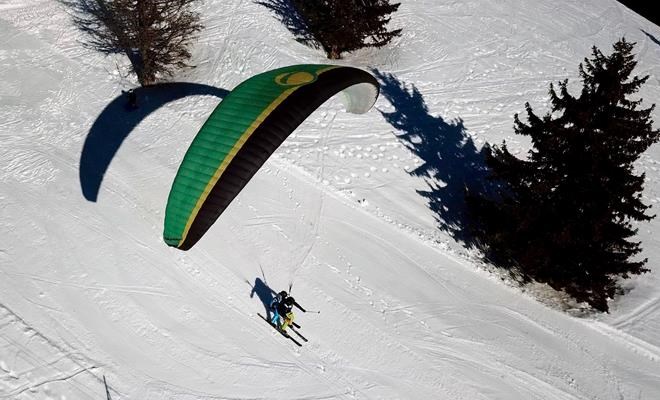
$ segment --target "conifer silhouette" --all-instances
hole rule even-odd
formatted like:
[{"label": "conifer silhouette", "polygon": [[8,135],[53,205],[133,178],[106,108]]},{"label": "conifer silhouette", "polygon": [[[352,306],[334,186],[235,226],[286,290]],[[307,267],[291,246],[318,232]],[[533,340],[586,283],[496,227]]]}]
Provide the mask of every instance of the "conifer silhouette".
[{"label": "conifer silhouette", "polygon": [[632,240],[637,231],[631,224],[635,221],[647,221],[653,218],[641,198],[645,176],[635,174],[634,163],[647,148],[660,139],[660,131],[652,128],[651,114],[655,106],[639,109],[643,99],[629,99],[649,78],[630,75],[637,64],[632,53],[635,44],[622,39],[613,45],[613,53],[607,56],[594,46],[591,59],[585,59],[578,69],[584,86],[577,98],[567,90],[568,80],[550,86],[551,113],[538,117],[526,103],[527,122],[522,122],[516,114],[514,125],[516,133],[530,137],[533,145],[527,160],[518,159],[509,152],[505,143],[491,149],[488,161],[494,178],[506,184],[497,199],[471,196],[470,203],[474,212],[484,223],[477,231],[486,245],[488,257],[500,263],[515,265],[524,278],[547,283],[602,311],[608,311],[607,300],[616,293],[616,278],[645,272],[646,259],[634,259],[641,251],[640,243]]}]

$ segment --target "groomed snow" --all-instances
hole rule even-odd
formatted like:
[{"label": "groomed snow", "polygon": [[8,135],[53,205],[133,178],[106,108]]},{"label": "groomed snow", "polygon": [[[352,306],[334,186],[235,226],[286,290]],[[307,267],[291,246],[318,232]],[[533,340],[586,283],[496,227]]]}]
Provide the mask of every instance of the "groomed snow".
[{"label": "groomed snow", "polygon": [[[49,0],[0,0],[0,354],[0,399],[177,399],[659,399],[660,391],[660,219],[639,225],[639,235],[651,273],[624,281],[627,294],[612,301],[610,314],[588,314],[543,287],[518,288],[439,228],[460,221],[460,204],[452,201],[461,181],[477,173],[482,144],[506,142],[523,156],[529,144],[512,134],[513,113],[523,112],[526,100],[539,112],[546,110],[548,83],[570,78],[573,88],[579,87],[577,67],[595,44],[607,54],[620,36],[637,43],[638,75],[652,75],[640,94],[646,105],[660,102],[660,29],[613,0],[470,0],[466,1],[404,0],[392,23],[405,29],[389,47],[350,54],[340,62],[375,71],[384,87],[376,107],[365,115],[346,115],[338,99],[332,99],[313,114],[280,148],[194,249],[185,253],[168,247],[162,241],[163,214],[169,188],[185,150],[210,111],[230,89],[249,76],[271,68],[298,63],[327,62],[322,53],[298,43],[270,8],[249,0],[207,0],[199,5],[206,28],[193,49],[195,69],[177,75],[170,89],[140,97],[141,109],[128,114],[121,92],[135,84],[116,70],[126,61],[86,50],[63,5]],[[259,319],[272,290],[286,289],[292,282],[295,299],[311,312],[296,315],[309,342],[298,348]],[[86,139],[109,163],[95,202],[85,199],[80,162]],[[646,176],[645,202],[660,203],[660,147],[654,146],[637,163]],[[434,191],[445,207],[434,211],[420,192]]]}]

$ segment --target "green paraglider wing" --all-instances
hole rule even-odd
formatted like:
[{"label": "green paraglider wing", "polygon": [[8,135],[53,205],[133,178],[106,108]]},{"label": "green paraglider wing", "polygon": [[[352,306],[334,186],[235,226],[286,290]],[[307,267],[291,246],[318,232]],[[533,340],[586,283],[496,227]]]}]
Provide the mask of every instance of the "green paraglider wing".
[{"label": "green paraglider wing", "polygon": [[357,68],[328,65],[295,65],[265,72],[243,82],[227,95],[211,114],[200,130],[187,151],[175,177],[167,203],[164,227],[164,241],[169,245],[187,251],[200,239],[268,158],[293,131],[316,109],[328,99],[339,92],[344,92],[348,112],[363,113],[369,110],[375,102],[379,92],[378,83],[372,75]]}]

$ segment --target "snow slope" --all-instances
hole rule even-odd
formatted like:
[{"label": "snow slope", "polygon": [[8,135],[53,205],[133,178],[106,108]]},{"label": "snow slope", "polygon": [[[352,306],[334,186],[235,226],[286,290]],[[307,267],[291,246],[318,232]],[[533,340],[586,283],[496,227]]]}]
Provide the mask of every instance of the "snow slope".
[{"label": "snow slope", "polygon": [[[0,249],[0,399],[144,399],[660,399],[660,221],[641,224],[639,233],[652,273],[624,282],[629,293],[613,301],[611,315],[572,316],[548,291],[513,287],[451,237],[463,219],[456,193],[463,183],[482,173],[479,150],[484,143],[506,141],[523,154],[529,145],[512,134],[512,117],[528,101],[541,112],[546,107],[548,83],[569,77],[576,84],[577,66],[595,44],[605,51],[621,36],[637,42],[638,74],[652,75],[641,94],[648,104],[660,101],[660,29],[612,0],[544,2],[540,0],[404,1],[393,22],[406,30],[389,48],[352,53],[341,62],[374,70],[384,85],[377,107],[366,115],[347,115],[336,98],[314,113],[276,153],[193,250],[184,253],[164,246],[161,238],[163,213],[170,185],[183,154],[208,113],[239,81],[266,69],[302,62],[326,62],[321,53],[297,43],[272,9],[248,0],[206,0],[200,7],[207,27],[193,51],[196,68],[175,77],[179,84],[140,94],[141,109],[131,115],[122,109],[121,91],[133,84],[117,72],[116,61],[85,49],[62,4],[43,0],[1,0],[0,5],[0,219],[3,240]],[[296,299],[311,312],[296,315],[309,342],[299,349],[258,319],[274,290],[286,289],[291,282]],[[639,169],[647,173],[646,202],[660,201],[660,149],[656,145],[640,160]],[[91,182],[80,160],[85,144],[107,169],[103,182]],[[442,201],[440,206],[428,204],[427,191]],[[84,195],[97,190],[99,196],[91,202]]]}]

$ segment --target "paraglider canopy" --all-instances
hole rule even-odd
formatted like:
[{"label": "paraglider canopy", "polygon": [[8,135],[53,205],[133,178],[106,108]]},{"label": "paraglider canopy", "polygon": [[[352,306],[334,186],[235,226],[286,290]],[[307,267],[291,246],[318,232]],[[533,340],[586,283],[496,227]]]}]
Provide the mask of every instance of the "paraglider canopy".
[{"label": "paraglider canopy", "polygon": [[279,146],[311,113],[332,96],[341,92],[348,113],[365,113],[374,105],[379,93],[378,83],[372,75],[360,69],[342,66],[304,64],[275,69],[252,77],[238,85],[215,109],[201,128],[188,149],[178,170],[169,195],[164,222],[164,241],[169,245],[187,251],[200,239],[268,158]]}]

